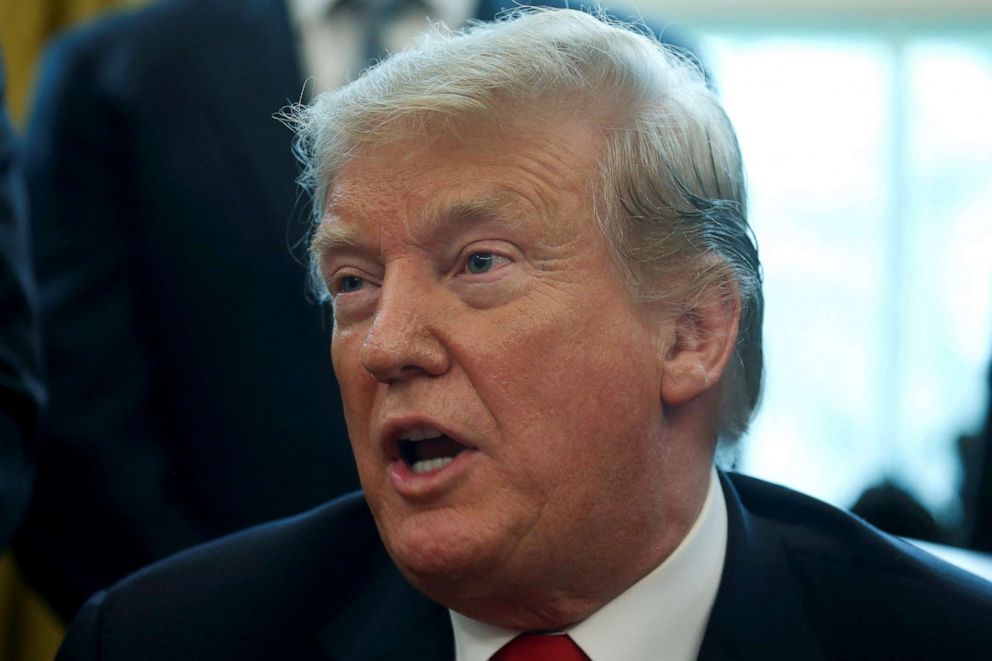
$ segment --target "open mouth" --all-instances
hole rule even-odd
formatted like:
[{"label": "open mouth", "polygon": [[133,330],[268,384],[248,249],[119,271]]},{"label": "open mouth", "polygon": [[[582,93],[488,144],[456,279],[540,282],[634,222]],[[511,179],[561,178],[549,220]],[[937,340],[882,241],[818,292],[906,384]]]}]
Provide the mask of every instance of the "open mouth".
[{"label": "open mouth", "polygon": [[431,428],[420,427],[406,431],[398,441],[399,456],[415,474],[422,474],[438,470],[451,463],[458,454],[467,448],[443,433]]}]

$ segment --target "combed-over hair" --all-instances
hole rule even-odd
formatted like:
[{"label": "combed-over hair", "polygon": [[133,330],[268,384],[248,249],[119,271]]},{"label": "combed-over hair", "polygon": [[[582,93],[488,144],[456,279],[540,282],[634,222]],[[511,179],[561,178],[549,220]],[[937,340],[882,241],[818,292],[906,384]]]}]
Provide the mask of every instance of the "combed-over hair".
[{"label": "combed-over hair", "polygon": [[[322,216],[328,187],[351,151],[363,146],[447,130],[461,122],[496,121],[524,113],[558,112],[579,113],[597,123],[605,137],[595,215],[634,297],[641,302],[666,304],[677,314],[690,314],[702,292],[720,291],[726,304],[740,307],[740,324],[734,355],[723,378],[719,431],[722,444],[732,444],[745,432],[760,396],[763,368],[762,335],[763,297],[757,247],[747,221],[745,182],[738,144],[732,127],[694,58],[664,45],[637,28],[575,10],[525,8],[506,13],[493,23],[478,23],[458,33],[435,25],[414,48],[390,57],[347,86],[317,97],[309,106],[290,110],[289,121],[297,132],[296,150],[305,167],[301,182],[313,192],[316,221]],[[319,277],[314,282],[327,296]]]}]

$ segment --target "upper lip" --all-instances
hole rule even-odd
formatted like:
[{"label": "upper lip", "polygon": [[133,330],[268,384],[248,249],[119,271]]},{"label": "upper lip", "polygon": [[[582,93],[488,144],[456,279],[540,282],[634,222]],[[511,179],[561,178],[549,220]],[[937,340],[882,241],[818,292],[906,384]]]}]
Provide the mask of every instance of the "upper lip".
[{"label": "upper lip", "polygon": [[395,416],[388,419],[383,425],[380,432],[380,445],[388,457],[394,461],[401,457],[399,446],[400,439],[405,438],[409,431],[418,428],[430,428],[448,437],[467,448],[475,447],[461,435],[439,421],[427,417],[416,415],[418,416]]}]

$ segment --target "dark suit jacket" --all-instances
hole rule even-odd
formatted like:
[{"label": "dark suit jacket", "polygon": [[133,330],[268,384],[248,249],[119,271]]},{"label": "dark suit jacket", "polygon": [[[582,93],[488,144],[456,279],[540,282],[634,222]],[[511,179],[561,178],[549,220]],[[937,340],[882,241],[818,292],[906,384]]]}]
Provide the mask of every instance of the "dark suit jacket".
[{"label": "dark suit jacket", "polygon": [[[90,600],[73,625],[57,660],[329,659],[340,661],[453,659],[453,639],[447,611],[414,590],[388,560],[361,494],[353,494],[304,515],[259,527],[184,553],[146,569]],[[722,580],[700,652],[701,659],[976,659],[992,657],[992,584],[936,559],[825,504],[787,489],[738,475],[720,475],[728,509],[728,545]]]},{"label": "dark suit jacket", "polygon": [[[27,143],[27,175],[36,224],[36,254],[52,389],[48,432],[39,466],[36,494],[14,547],[25,573],[64,617],[70,617],[87,596],[140,566],[188,546],[240,528],[308,509],[358,487],[328,353],[330,323],[321,309],[307,300],[304,255],[310,205],[294,185],[298,170],[291,152],[291,132],[271,117],[287,104],[300,100],[303,81],[283,0],[168,0],[139,11],[117,15],[68,34],[52,46],[42,67]],[[511,0],[483,0],[476,16],[489,19]]]},{"label": "dark suit jacket", "polygon": [[28,501],[36,452],[36,435],[40,409],[44,396],[40,378],[40,354],[33,277],[30,263],[29,232],[26,203],[15,136],[6,114],[4,102],[5,81],[3,67],[0,61],[0,549],[5,549]]}]

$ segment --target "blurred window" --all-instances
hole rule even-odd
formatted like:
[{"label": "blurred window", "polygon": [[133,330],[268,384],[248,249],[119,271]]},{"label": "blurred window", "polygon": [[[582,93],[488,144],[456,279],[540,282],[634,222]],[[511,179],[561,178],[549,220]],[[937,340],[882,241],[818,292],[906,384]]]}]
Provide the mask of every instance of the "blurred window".
[{"label": "blurred window", "polygon": [[765,267],[767,378],[764,402],[737,464],[743,471],[790,485],[842,506],[849,506],[865,487],[886,475],[902,481],[948,523],[958,515],[959,464],[956,437],[979,428],[987,406],[985,376],[992,347],[992,30],[952,33],[821,30],[758,29],[753,25],[744,29],[720,28],[697,34],[741,143],[750,186],[750,212]]}]

